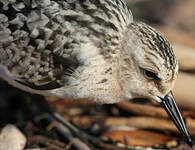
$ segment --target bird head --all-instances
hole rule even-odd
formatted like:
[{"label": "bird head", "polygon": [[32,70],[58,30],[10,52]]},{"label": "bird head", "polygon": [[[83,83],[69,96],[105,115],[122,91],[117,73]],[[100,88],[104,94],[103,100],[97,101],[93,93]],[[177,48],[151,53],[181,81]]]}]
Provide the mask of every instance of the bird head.
[{"label": "bird head", "polygon": [[178,74],[178,63],[175,55],[169,43],[161,33],[157,31],[153,28],[143,23],[133,23],[129,25],[128,29],[125,33],[125,39],[122,44],[123,46],[123,51],[121,51],[119,65],[119,76],[122,81],[121,88],[122,86],[124,93],[125,91],[126,98],[137,97],[143,97],[152,98],[160,102],[162,101],[158,97],[163,97],[172,89]]},{"label": "bird head", "polygon": [[169,43],[164,36],[153,28],[143,23],[137,23],[135,22],[130,24],[124,34],[124,38],[121,43],[122,45],[122,50],[120,54],[119,64],[118,79],[120,82],[120,86],[123,92],[126,99],[139,98],[149,98],[154,100],[161,104],[167,112],[175,124],[182,134],[187,140],[188,142],[192,140],[191,139],[184,122],[178,109],[172,94],[172,90],[178,73],[178,62],[174,53]]}]

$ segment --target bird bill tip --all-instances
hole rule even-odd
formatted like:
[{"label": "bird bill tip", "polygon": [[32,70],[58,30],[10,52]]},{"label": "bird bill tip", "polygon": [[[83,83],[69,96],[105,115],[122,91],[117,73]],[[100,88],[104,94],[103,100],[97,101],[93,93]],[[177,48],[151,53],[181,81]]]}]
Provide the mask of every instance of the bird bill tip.
[{"label": "bird bill tip", "polygon": [[178,108],[172,93],[172,91],[171,91],[163,98],[159,97],[154,100],[158,101],[168,114],[170,118],[174,123],[184,138],[187,143],[192,147],[193,145],[191,137],[187,129],[184,121]]}]

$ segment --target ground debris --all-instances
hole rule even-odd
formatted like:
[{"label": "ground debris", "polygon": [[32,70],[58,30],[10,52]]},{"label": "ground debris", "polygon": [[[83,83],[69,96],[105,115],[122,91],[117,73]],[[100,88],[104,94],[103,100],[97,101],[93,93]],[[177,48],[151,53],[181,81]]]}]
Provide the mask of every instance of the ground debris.
[{"label": "ground debris", "polygon": [[6,125],[2,130],[0,134],[0,150],[23,150],[26,144],[26,138],[20,130],[13,125]]}]

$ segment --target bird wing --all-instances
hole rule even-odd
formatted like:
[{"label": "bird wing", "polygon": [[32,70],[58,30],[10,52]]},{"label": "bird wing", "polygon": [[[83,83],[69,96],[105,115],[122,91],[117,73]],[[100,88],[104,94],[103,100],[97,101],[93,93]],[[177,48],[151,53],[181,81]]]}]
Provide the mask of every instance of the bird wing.
[{"label": "bird wing", "polygon": [[132,15],[130,11],[122,0],[103,0],[105,1],[97,0],[89,0],[85,1],[81,0],[32,0],[18,0],[14,1],[8,0],[0,0],[0,64],[3,68],[8,70],[0,72],[9,72],[10,78],[12,78],[18,82],[32,88],[37,89],[45,90],[57,88],[68,84],[67,76],[70,76],[81,63],[78,61],[76,56],[81,48],[81,43],[87,43],[92,40],[96,46],[100,48],[100,53],[109,57],[114,46],[117,47],[120,33],[128,24],[132,22]]},{"label": "bird wing", "polygon": [[60,12],[54,6],[49,10],[52,12],[46,12],[47,10],[42,8],[42,5],[46,6],[50,5],[49,1],[42,1],[42,3],[33,1],[37,3],[30,3],[29,1],[19,2],[5,1],[0,0],[0,72],[1,76],[8,77],[22,84],[34,89],[42,90],[46,90],[58,88],[67,84],[67,77],[71,75],[77,67],[78,67],[79,63],[73,53],[73,43],[68,36],[67,29],[62,27],[59,22],[55,21],[55,19],[52,14]]},{"label": "bird wing", "polygon": [[67,77],[71,76],[76,68],[77,68],[79,64],[76,58],[72,57],[64,58],[60,56],[52,54],[47,54],[49,55],[37,53],[39,54],[37,55],[31,52],[30,56],[24,55],[23,56],[15,54],[14,56],[13,51],[10,53],[6,53],[9,52],[10,48],[6,48],[2,49],[0,47],[0,51],[4,51],[4,54],[0,54],[0,76],[8,77],[24,85],[33,89],[40,90],[49,90],[61,87],[69,84],[68,83]]}]

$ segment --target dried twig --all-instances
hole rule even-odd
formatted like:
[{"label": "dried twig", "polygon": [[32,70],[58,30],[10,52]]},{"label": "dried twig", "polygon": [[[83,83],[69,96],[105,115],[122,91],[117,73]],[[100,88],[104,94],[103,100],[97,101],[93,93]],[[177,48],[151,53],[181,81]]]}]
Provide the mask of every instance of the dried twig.
[{"label": "dried twig", "polygon": [[66,144],[63,143],[57,140],[51,139],[50,138],[38,135],[34,136],[33,135],[30,139],[29,137],[28,143],[29,145],[36,144],[42,144],[46,146],[44,147],[48,147],[50,149],[60,150],[64,150],[66,148]]},{"label": "dried twig", "polygon": [[146,116],[161,117],[168,118],[168,116],[164,109],[160,107],[158,107],[147,105],[139,104],[128,102],[123,102],[115,104],[122,109],[128,112],[135,113],[133,114]]}]

